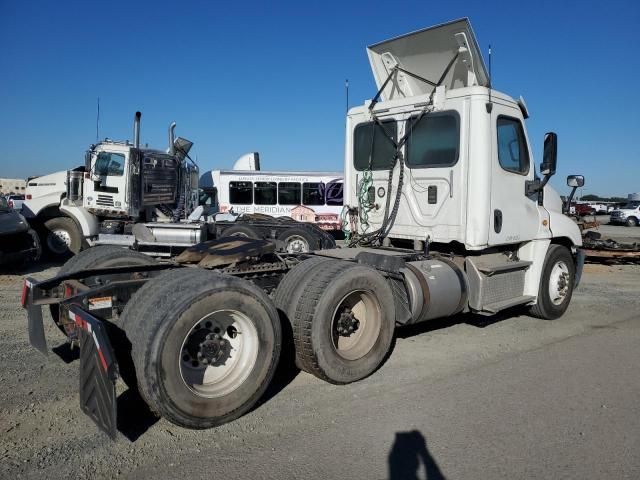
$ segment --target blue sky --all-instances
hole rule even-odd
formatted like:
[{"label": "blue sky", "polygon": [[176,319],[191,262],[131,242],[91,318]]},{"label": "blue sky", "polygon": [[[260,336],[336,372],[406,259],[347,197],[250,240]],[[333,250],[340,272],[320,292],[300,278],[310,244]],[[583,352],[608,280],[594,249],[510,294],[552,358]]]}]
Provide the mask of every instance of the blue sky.
[{"label": "blue sky", "polygon": [[587,178],[584,194],[623,195],[640,190],[640,79],[639,52],[640,8],[637,1],[577,2],[373,2],[212,2],[208,1],[160,2],[21,1],[3,0],[0,18],[0,51],[3,61],[0,77],[0,137],[4,146],[0,159],[0,177],[21,177],[44,174],[81,164],[84,150],[95,140],[96,97],[100,97],[101,112],[100,135],[120,139],[130,138],[133,112],[142,110],[142,142],[164,148],[168,123],[178,122],[177,134],[191,139],[202,170],[230,167],[235,159],[247,151],[260,151],[263,169],[342,169],[345,103],[344,80],[349,78],[351,107],[376,94],[365,51],[366,45],[421,28],[468,15],[486,59],[487,44],[492,44],[494,87],[515,97],[523,94],[531,113],[527,128],[538,165],[544,131],[554,130],[559,134],[559,170],[553,182],[562,193],[566,174],[583,173]]}]

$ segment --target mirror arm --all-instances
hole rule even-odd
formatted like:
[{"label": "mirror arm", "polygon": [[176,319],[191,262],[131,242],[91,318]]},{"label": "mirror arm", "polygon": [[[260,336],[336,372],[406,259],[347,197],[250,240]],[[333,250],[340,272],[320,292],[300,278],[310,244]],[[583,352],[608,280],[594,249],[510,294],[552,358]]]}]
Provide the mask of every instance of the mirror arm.
[{"label": "mirror arm", "polygon": [[570,210],[570,207],[573,200],[573,198],[578,187],[574,186],[571,191],[564,206],[563,211],[564,214],[569,214]]}]

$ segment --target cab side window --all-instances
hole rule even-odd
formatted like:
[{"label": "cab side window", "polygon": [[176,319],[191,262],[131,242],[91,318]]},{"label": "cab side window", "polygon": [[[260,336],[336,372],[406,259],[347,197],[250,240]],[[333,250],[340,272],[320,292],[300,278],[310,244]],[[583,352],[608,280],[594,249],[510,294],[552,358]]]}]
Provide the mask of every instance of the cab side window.
[{"label": "cab side window", "polygon": [[504,116],[499,116],[497,120],[497,130],[498,158],[500,166],[507,171],[519,174],[526,175],[529,171],[530,159],[523,128],[521,122],[517,119]]}]

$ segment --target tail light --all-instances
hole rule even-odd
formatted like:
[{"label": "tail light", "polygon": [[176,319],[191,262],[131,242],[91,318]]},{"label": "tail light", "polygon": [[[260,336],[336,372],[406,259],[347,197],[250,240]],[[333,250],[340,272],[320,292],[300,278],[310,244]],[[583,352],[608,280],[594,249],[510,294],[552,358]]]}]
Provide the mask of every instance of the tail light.
[{"label": "tail light", "polygon": [[31,283],[29,280],[25,280],[23,284],[22,292],[21,297],[21,303],[23,307],[27,307],[26,306],[29,290],[31,287]]},{"label": "tail light", "polygon": [[8,201],[8,206],[9,208],[13,208],[14,206],[14,202],[11,200]]},{"label": "tail light", "polygon": [[26,197],[27,200],[31,200],[32,199],[32,195],[31,194],[27,194]]}]

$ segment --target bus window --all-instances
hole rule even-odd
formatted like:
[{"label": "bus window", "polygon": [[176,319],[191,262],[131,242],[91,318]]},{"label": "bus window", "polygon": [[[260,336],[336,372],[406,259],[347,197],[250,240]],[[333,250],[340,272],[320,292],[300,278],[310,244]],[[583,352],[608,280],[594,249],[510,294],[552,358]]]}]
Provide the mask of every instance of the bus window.
[{"label": "bus window", "polygon": [[277,190],[277,186],[276,182],[254,182],[254,203],[257,205],[276,205]]},{"label": "bus window", "polygon": [[331,182],[326,184],[326,204],[330,206],[343,206],[343,183],[339,182]]},{"label": "bus window", "polygon": [[301,184],[297,182],[280,182],[278,185],[278,203],[281,205],[301,205]]},{"label": "bus window", "polygon": [[229,182],[229,200],[231,204],[238,204],[245,205],[253,203],[253,190],[251,182]]},{"label": "bus window", "polygon": [[324,183],[320,182],[315,183],[303,183],[303,199],[302,204],[311,206],[324,205]]}]

